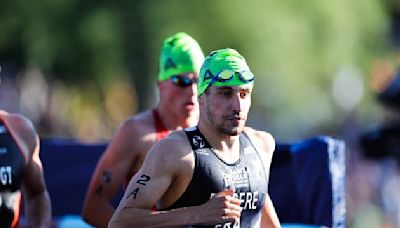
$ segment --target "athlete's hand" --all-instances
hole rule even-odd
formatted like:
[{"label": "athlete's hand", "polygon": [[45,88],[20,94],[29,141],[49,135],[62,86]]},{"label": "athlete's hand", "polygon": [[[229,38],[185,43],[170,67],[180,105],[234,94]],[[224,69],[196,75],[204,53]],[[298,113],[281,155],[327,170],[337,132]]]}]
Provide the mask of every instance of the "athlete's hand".
[{"label": "athlete's hand", "polygon": [[240,200],[232,196],[236,190],[232,189],[227,189],[223,191],[218,193],[214,196],[208,201],[204,204],[199,207],[199,214],[203,217],[199,218],[204,222],[201,222],[202,225],[207,225],[222,224],[230,222],[235,223],[235,219],[236,220],[240,219],[242,209],[240,206]]}]

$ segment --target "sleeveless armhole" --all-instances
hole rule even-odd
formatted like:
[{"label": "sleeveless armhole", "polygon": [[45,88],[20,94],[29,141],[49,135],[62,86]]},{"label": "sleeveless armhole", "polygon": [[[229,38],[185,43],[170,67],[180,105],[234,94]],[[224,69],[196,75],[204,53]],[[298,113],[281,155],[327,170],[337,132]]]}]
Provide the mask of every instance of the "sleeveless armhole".
[{"label": "sleeveless armhole", "polygon": [[[264,173],[267,178],[267,182],[269,182],[269,171],[267,176],[267,167],[264,166],[267,165],[263,163],[264,159],[261,157],[260,153],[255,145],[254,145],[249,136],[246,132],[243,132],[242,134],[244,137],[254,149],[256,152],[258,156],[261,161],[261,163],[264,169]],[[272,160],[272,157],[271,158]]]}]

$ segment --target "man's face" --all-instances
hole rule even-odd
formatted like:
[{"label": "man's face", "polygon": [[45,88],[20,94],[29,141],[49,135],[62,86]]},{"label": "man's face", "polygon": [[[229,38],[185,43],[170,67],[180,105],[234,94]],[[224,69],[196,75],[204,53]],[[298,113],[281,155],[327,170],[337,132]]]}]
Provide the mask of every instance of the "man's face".
[{"label": "man's face", "polygon": [[202,95],[200,105],[201,115],[205,115],[209,124],[215,128],[218,132],[229,135],[234,136],[239,134],[243,131],[247,117],[251,104],[251,95],[253,87],[253,83],[251,83],[240,86],[210,86],[204,95]]},{"label": "man's face", "polygon": [[195,116],[197,119],[198,113],[197,90],[197,83],[198,75],[195,73],[185,73],[180,75],[174,75],[169,79],[160,83],[160,96],[163,96],[162,99],[166,100],[170,107],[173,112],[182,117],[187,118]]}]

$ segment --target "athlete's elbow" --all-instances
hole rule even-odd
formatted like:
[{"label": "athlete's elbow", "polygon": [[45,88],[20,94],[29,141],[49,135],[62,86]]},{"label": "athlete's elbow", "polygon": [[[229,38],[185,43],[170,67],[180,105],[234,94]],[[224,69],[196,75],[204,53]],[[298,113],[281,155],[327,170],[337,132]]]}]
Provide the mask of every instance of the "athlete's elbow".
[{"label": "athlete's elbow", "polygon": [[118,215],[114,214],[111,218],[108,224],[108,228],[114,228],[125,227],[121,224],[123,224],[123,221],[120,219],[119,219]]},{"label": "athlete's elbow", "polygon": [[92,223],[91,219],[90,214],[86,207],[85,206],[82,210],[81,216],[84,221],[89,224],[93,224]]},{"label": "athlete's elbow", "polygon": [[89,224],[93,224],[94,222],[94,217],[92,216],[93,212],[93,208],[90,203],[91,202],[85,201],[83,206],[82,209],[81,215],[84,221]]},{"label": "athlete's elbow", "polygon": [[[110,219],[108,223],[108,228],[137,227],[149,227],[147,226],[149,225],[142,222],[146,221],[147,216],[143,216],[145,214],[137,213],[138,211],[130,207],[128,208],[123,207],[121,208],[117,208],[117,209],[113,214]],[[131,219],[134,218],[136,219]]]}]

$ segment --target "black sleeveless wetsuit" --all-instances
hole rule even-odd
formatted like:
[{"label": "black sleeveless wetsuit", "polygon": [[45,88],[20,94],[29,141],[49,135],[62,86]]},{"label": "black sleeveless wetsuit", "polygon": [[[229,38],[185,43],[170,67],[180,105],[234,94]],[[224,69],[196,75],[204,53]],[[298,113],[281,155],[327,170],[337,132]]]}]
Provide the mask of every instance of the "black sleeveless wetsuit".
[{"label": "black sleeveless wetsuit", "polygon": [[[237,162],[230,164],[223,161],[213,150],[210,145],[197,127],[184,129],[190,142],[195,156],[195,166],[192,179],[188,187],[181,197],[168,209],[178,208],[188,206],[195,206],[203,204],[209,200],[211,196],[228,188],[235,187],[235,197],[241,200],[242,213],[241,215],[240,224],[217,224],[208,227],[219,227],[223,228],[234,227],[248,228],[259,227],[262,209],[267,191],[268,183],[267,166],[265,168],[258,152],[246,134],[242,133],[240,136],[240,158]],[[205,227],[203,226],[192,226],[195,227]]]},{"label": "black sleeveless wetsuit", "polygon": [[20,191],[23,174],[25,163],[24,157],[20,150],[20,149],[6,126],[2,120],[0,120],[0,227],[11,227],[13,221],[17,221],[19,214],[18,208],[12,208],[16,205],[9,203],[10,199],[16,195]]}]

